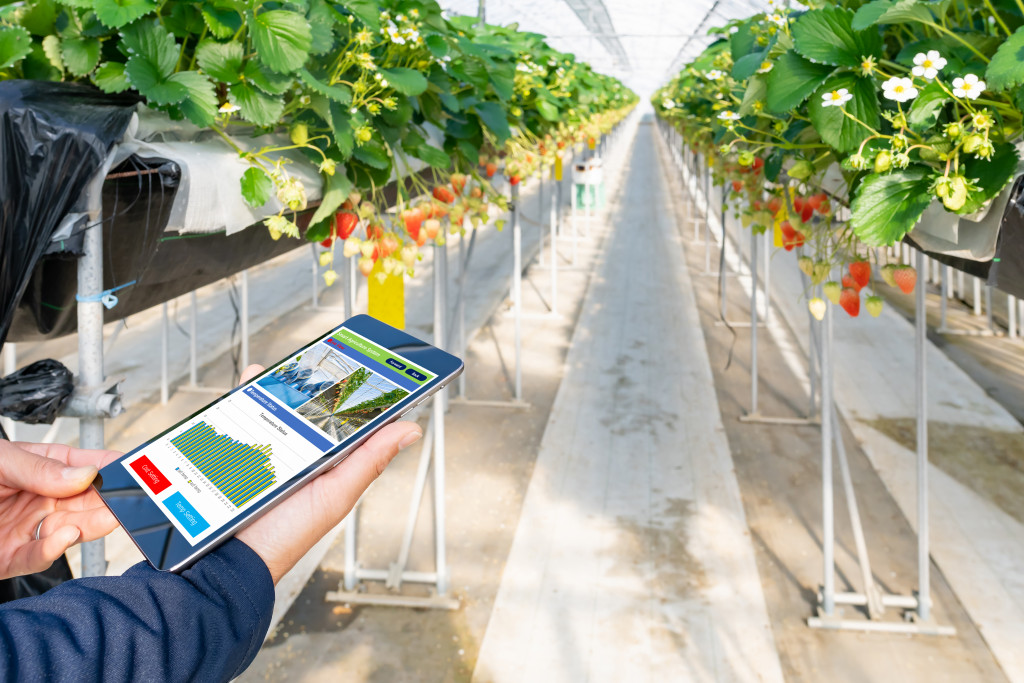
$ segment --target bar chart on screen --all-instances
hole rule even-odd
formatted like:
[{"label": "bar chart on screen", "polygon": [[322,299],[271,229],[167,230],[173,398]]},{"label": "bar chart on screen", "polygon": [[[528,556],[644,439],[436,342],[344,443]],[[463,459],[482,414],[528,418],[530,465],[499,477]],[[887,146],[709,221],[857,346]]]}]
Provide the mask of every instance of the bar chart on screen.
[{"label": "bar chart on screen", "polygon": [[270,445],[259,446],[238,441],[218,432],[206,422],[200,422],[170,442],[203,473],[234,505],[240,506],[276,482],[276,473],[271,461],[272,449]]}]

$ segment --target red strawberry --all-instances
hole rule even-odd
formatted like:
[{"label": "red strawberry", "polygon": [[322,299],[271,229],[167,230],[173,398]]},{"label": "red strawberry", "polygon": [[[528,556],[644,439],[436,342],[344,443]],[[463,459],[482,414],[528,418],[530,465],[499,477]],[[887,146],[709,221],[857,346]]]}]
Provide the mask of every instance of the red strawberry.
[{"label": "red strawberry", "polygon": [[783,246],[786,251],[791,251],[797,244],[797,231],[794,229],[789,221],[786,221],[781,224],[780,228],[783,238]]},{"label": "red strawberry", "polygon": [[752,166],[755,171],[761,169],[765,163],[763,159],[759,157],[755,157]]},{"label": "red strawberry", "polygon": [[409,236],[414,240],[418,237],[423,219],[422,212],[418,209],[409,209],[401,212],[401,217],[404,223]]},{"label": "red strawberry", "polygon": [[495,174],[497,170],[497,165],[492,162],[488,162],[485,167],[485,172],[488,178],[492,178]]},{"label": "red strawberry", "polygon": [[859,292],[862,287],[853,277],[845,274],[842,278],[842,284],[844,288],[849,288],[853,289],[858,292]]},{"label": "red strawberry", "polygon": [[917,275],[916,269],[910,266],[904,265],[896,268],[892,273],[893,279],[898,287],[906,294],[912,293],[916,285]]},{"label": "red strawberry", "polygon": [[346,212],[336,212],[335,232],[338,238],[344,240],[351,236],[358,223],[358,216],[352,213]]},{"label": "red strawberry", "polygon": [[390,234],[385,235],[381,241],[381,256],[385,258],[389,256],[397,250],[399,243],[395,235],[388,233]]},{"label": "red strawberry", "polygon": [[782,200],[777,197],[772,197],[768,203],[768,209],[770,213],[774,216],[778,213],[782,206]]},{"label": "red strawberry", "polygon": [[809,196],[806,200],[806,204],[816,211],[827,196],[823,193]]},{"label": "red strawberry", "polygon": [[379,224],[374,224],[370,225],[367,225],[367,238],[372,240],[375,239],[379,239],[383,236],[384,232],[383,226]]},{"label": "red strawberry", "polygon": [[451,203],[454,201],[455,197],[454,193],[445,186],[438,186],[434,188],[433,193],[434,198],[441,202],[447,203]]},{"label": "red strawberry", "polygon": [[761,211],[763,207],[763,203],[759,200],[755,200],[752,202],[752,206],[755,211]]},{"label": "red strawberry", "polygon": [[326,248],[330,248],[333,244],[334,240],[334,236],[330,236],[320,242],[321,245]]},{"label": "red strawberry", "polygon": [[865,287],[869,284],[871,276],[871,267],[868,261],[859,260],[861,261],[855,261],[848,266],[850,274],[859,286],[858,289]]},{"label": "red strawberry", "polygon": [[792,205],[795,213],[799,214],[803,213],[805,205],[805,201],[803,197],[799,196],[795,196],[792,200]]},{"label": "red strawberry", "polygon": [[564,141],[558,141],[557,144],[557,148],[561,150],[565,148],[566,144]]},{"label": "red strawberry", "polygon": [[467,177],[463,174],[457,173],[451,175],[451,184],[456,195],[461,195],[467,181]]},{"label": "red strawberry", "polygon": [[809,204],[805,203],[801,212],[801,222],[805,223],[809,222],[813,216],[814,210]]},{"label": "red strawberry", "polygon": [[510,176],[509,181],[512,186],[515,186],[519,184],[521,179],[519,175],[514,175]]},{"label": "red strawberry", "polygon": [[844,288],[840,296],[840,306],[852,317],[858,317],[860,309],[860,300],[858,291],[852,288]]},{"label": "red strawberry", "polygon": [[831,207],[830,202],[826,199],[821,203],[817,209],[818,213],[822,215],[827,215],[831,213]]},{"label": "red strawberry", "polygon": [[737,179],[732,182],[733,189],[735,193],[740,193],[743,189],[743,183]]}]

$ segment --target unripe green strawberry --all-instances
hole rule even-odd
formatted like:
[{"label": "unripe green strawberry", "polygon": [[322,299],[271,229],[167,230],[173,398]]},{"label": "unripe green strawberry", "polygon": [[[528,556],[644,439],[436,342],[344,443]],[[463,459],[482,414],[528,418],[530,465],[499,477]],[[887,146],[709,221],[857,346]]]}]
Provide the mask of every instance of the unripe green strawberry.
[{"label": "unripe green strawberry", "polygon": [[290,128],[290,137],[294,145],[305,145],[308,141],[308,128],[306,124],[301,123],[297,123]]},{"label": "unripe green strawberry", "polygon": [[811,277],[813,273],[814,265],[812,258],[808,256],[801,256],[798,260],[798,265],[800,269],[803,273],[809,277]]},{"label": "unripe green strawberry", "polygon": [[894,277],[894,272],[899,267],[895,264],[887,264],[881,268],[880,272],[883,279],[890,287],[896,287],[896,283]]},{"label": "unripe green strawberry", "polygon": [[814,264],[813,271],[811,278],[813,284],[817,285],[820,284],[826,280],[831,270],[831,265],[827,262],[823,261],[819,261]]},{"label": "unripe green strawberry", "polygon": [[892,163],[892,157],[891,153],[885,150],[882,150],[876,155],[874,163],[874,173],[880,173],[885,172],[891,169]]},{"label": "unripe green strawberry", "polygon": [[838,305],[842,289],[840,282],[830,281],[824,284],[823,289],[825,295],[833,304]]},{"label": "unripe green strawberry", "polygon": [[873,295],[866,298],[865,303],[866,309],[871,316],[876,318],[881,314],[883,307],[883,301],[881,297]]}]

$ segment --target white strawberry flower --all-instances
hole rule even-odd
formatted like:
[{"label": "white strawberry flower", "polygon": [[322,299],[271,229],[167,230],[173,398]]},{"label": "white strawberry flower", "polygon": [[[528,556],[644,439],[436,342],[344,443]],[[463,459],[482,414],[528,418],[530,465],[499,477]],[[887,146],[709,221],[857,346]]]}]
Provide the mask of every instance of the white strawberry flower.
[{"label": "white strawberry flower", "polygon": [[845,88],[841,88],[822,95],[822,107],[826,107],[833,106],[840,107],[853,98],[853,95],[849,93],[848,89]]},{"label": "white strawberry flower", "polygon": [[741,117],[737,113],[730,111],[724,111],[718,114],[718,119],[725,121],[738,121]]},{"label": "white strawberry flower", "polygon": [[887,99],[899,102],[905,102],[912,99],[918,95],[918,90],[913,86],[913,82],[908,78],[892,77],[883,83],[883,96]]},{"label": "white strawberry flower", "polygon": [[240,111],[240,107],[233,103],[227,102],[219,107],[218,111],[224,114],[228,114]]},{"label": "white strawberry flower", "polygon": [[926,53],[920,53],[916,54],[913,60],[915,65],[911,71],[914,76],[921,77],[927,80],[932,80],[937,76],[938,72],[946,66],[947,60],[936,50],[930,50]]},{"label": "white strawberry flower", "polygon": [[978,76],[974,74],[968,74],[962,78],[958,77],[953,80],[953,96],[970,99],[977,99],[987,87],[985,81],[979,80]]},{"label": "white strawberry flower", "polygon": [[721,79],[724,77],[724,73],[720,70],[714,69],[707,72],[706,76],[709,80],[716,81]]},{"label": "white strawberry flower", "polygon": [[767,20],[781,28],[785,26],[786,22],[785,18],[780,13],[776,12],[767,17]]}]

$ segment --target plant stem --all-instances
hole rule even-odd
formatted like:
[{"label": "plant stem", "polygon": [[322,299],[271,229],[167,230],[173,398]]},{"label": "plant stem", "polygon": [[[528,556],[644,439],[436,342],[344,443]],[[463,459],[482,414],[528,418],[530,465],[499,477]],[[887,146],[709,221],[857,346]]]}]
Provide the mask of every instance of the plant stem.
[{"label": "plant stem", "polygon": [[924,24],[932,27],[948,35],[966,47],[984,62],[987,64],[991,61],[986,57],[972,45],[954,32],[933,22],[923,22]]}]

